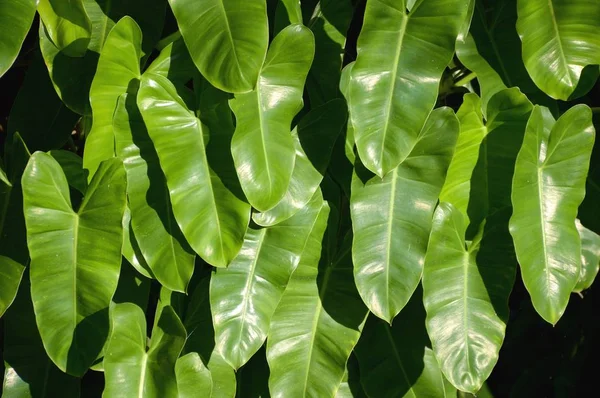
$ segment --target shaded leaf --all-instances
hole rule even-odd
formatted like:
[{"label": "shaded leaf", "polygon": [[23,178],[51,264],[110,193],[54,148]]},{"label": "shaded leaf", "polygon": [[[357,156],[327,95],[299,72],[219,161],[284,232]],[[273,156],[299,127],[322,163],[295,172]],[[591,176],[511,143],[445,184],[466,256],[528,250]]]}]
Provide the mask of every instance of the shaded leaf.
[{"label": "shaded leaf", "polygon": [[175,368],[177,377],[178,397],[183,398],[192,398],[200,395],[208,397],[212,395],[212,378],[210,372],[203,363],[198,353],[192,352],[181,357],[177,360]]},{"label": "shaded leaf", "polygon": [[594,232],[586,228],[577,219],[576,224],[581,240],[582,252],[581,260],[582,265],[578,281],[573,292],[580,292],[590,287],[594,281],[600,267],[600,236]]},{"label": "shaded leaf", "polygon": [[37,9],[47,32],[54,45],[66,55],[73,57],[80,57],[84,55],[87,50],[91,38],[92,30],[92,24],[87,14],[82,0],[39,0]]},{"label": "shaded leaf", "polygon": [[0,36],[0,78],[10,68],[16,59],[27,34],[30,28],[36,12],[37,0],[15,0],[13,1],[3,1],[0,5],[0,24],[5,32],[12,32],[9,34],[4,34]]}]

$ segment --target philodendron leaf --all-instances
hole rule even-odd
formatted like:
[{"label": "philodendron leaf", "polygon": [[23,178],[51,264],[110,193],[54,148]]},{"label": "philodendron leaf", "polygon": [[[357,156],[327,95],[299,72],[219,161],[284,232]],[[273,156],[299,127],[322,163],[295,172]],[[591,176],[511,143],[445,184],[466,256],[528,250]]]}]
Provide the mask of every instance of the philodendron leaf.
[{"label": "philodendron leaf", "polygon": [[217,269],[211,278],[210,289],[210,299],[215,335],[216,347],[226,361],[236,370],[246,363],[265,341],[271,319],[293,272],[296,268],[309,239],[310,234],[318,225],[317,221],[323,205],[321,192],[317,191],[312,200],[303,209],[288,220],[271,227],[258,230],[250,227],[247,231],[244,243],[238,255],[226,269]]},{"label": "philodendron leaf", "polygon": [[446,378],[459,390],[475,394],[490,374],[498,359],[498,353],[503,342],[508,314],[507,304],[515,272],[514,257],[509,255],[507,262],[502,262],[511,251],[510,240],[504,218],[499,217],[483,222],[474,241],[465,241],[467,217],[450,203],[441,202],[435,213],[423,274],[423,289],[424,303],[427,314],[427,329],[435,355]]},{"label": "philodendron leaf", "polygon": [[192,79],[196,70],[186,46],[182,38],[179,38],[166,46],[153,61],[148,67],[146,71],[148,73],[158,74],[168,78],[176,84],[184,84]]},{"label": "philodendron leaf", "polygon": [[591,286],[595,279],[600,267],[600,235],[599,235],[583,226],[579,220],[577,220],[576,225],[581,239],[582,253],[581,257],[582,265],[578,281],[573,291],[577,293],[589,288]]},{"label": "philodendron leaf", "polygon": [[22,178],[27,240],[31,258],[31,291],[37,324],[48,355],[61,370],[77,376],[83,375],[102,348],[108,333],[108,306],[117,286],[121,261],[122,222],[126,201],[126,177],[122,162],[116,158],[103,162],[96,173],[77,212],[72,209],[67,180],[59,164],[48,154],[37,152],[32,155]]},{"label": "philodendron leaf", "polygon": [[591,111],[586,105],[578,105],[571,108],[556,121],[548,109],[536,105],[528,121],[524,141],[516,161],[512,190],[513,214],[510,221],[510,231],[513,238],[524,284],[530,294],[534,308],[549,323],[556,324],[566,309],[570,295],[579,279],[581,264],[581,240],[575,224],[578,208],[585,195],[585,183],[595,136]]},{"label": "philodendron leaf", "polygon": [[115,147],[113,129],[113,116],[117,103],[118,98],[123,94],[137,87],[140,76],[140,66],[142,35],[140,28],[132,18],[124,17],[113,28],[107,38],[98,62],[98,67],[91,87],[90,98],[93,120],[92,128],[86,140],[84,154],[84,167],[89,170],[89,179],[91,179],[102,161],[115,156]]},{"label": "philodendron leaf", "polygon": [[67,55],[73,57],[81,57],[86,53],[92,34],[92,24],[87,14],[82,0],[39,0],[37,9],[39,13],[48,35],[56,47]]},{"label": "philodendron leaf", "polygon": [[0,78],[10,68],[17,57],[34,18],[36,11],[37,0],[14,0],[10,1],[3,1],[0,5],[0,26],[2,26],[3,32],[10,32],[10,34],[6,33],[0,36]]},{"label": "philodendron leaf", "polygon": [[517,6],[518,18],[516,27],[523,44],[523,61],[528,72],[535,84],[548,95],[556,99],[567,100],[579,83],[584,66],[600,64],[600,38],[597,33],[600,28],[600,3],[595,0],[517,0]]},{"label": "philodendron leaf", "polygon": [[459,122],[450,108],[442,108],[434,111],[417,137],[413,149],[403,162],[383,179],[372,175],[360,165],[356,165],[352,183],[351,210],[354,238],[352,251],[356,284],[364,302],[375,315],[391,323],[411,297],[421,278],[433,212],[451,160],[459,131]]},{"label": "philodendron leaf", "polygon": [[294,24],[303,24],[302,12],[301,7],[300,0],[278,0],[276,6],[275,14],[273,24],[273,35],[277,35],[282,30],[289,25]]},{"label": "philodendron leaf", "polygon": [[119,99],[113,121],[113,127],[115,135],[117,155],[123,160],[128,179],[127,190],[129,207],[131,211],[131,226],[141,253],[158,281],[164,286],[175,291],[185,292],[194,268],[194,255],[177,224],[173,215],[164,173],[161,169],[158,157],[136,103],[134,95],[123,94]]},{"label": "philodendron leaf", "polygon": [[106,382],[103,397],[125,397],[178,398],[177,380],[175,372],[176,362],[185,342],[186,332],[181,322],[172,307],[168,306],[163,309],[152,333],[152,337],[147,347],[146,322],[144,311],[133,303],[124,303],[111,305],[111,333],[104,362]]},{"label": "philodendron leaf", "polygon": [[26,231],[23,210],[23,198],[21,184],[21,177],[29,159],[30,153],[18,133],[13,137],[12,145],[6,144],[10,151],[10,156],[7,160],[7,174],[0,170],[3,175],[0,184],[0,318],[4,314],[15,298],[25,269],[29,261],[29,255],[26,240]]},{"label": "philodendron leaf", "polygon": [[269,381],[269,391],[274,396],[312,396],[316,397],[333,396],[343,380],[346,363],[359,338],[368,311],[362,302],[353,282],[353,270],[351,256],[351,235],[346,239],[340,253],[329,261],[321,256],[321,244],[329,213],[329,206],[324,204],[298,265],[273,316],[267,341],[267,357],[271,371]]},{"label": "philodendron leaf", "polygon": [[172,9],[183,37],[195,64],[205,78],[214,86],[226,92],[240,93],[252,91],[256,85],[260,69],[266,54],[269,38],[266,2],[261,0],[168,0]]},{"label": "philodendron leaf", "polygon": [[181,357],[177,360],[175,368],[177,380],[178,393],[178,397],[183,398],[192,398],[200,396],[209,397],[212,395],[212,379],[210,371],[206,367],[197,353],[191,352]]},{"label": "philodendron leaf", "polygon": [[439,397],[456,396],[456,391],[444,378],[431,348],[425,325],[425,311],[423,307],[421,289],[419,288],[403,310],[395,320],[392,326],[373,316],[369,317],[355,351],[359,361],[361,383],[369,397]]},{"label": "philodendron leaf", "polygon": [[276,206],[266,212],[253,214],[253,221],[262,226],[268,226],[276,224],[289,218],[299,211],[309,202],[322,180],[335,142],[346,122],[347,116],[346,102],[340,99],[335,99],[319,107],[313,108],[299,123],[292,133],[295,142],[296,158],[292,175],[286,194]]},{"label": "philodendron leaf", "polygon": [[171,82],[166,78],[159,75],[148,74],[143,77],[138,95],[137,102],[165,175],[175,218],[190,245],[202,258],[213,266],[224,267],[235,257],[241,247],[250,216],[250,206],[238,198],[228,190],[219,177],[210,167],[207,160],[205,141],[210,134],[208,129],[186,105]]},{"label": "philodendron leaf", "polygon": [[290,132],[292,120],[302,107],[303,103],[302,97],[304,84],[313,59],[314,51],[314,38],[309,29],[301,25],[290,25],[276,36],[270,46],[265,62],[260,71],[258,82],[254,90],[248,93],[237,95],[230,103],[231,108],[235,114],[237,123],[231,146],[231,150],[241,186],[251,205],[260,211],[265,211],[275,206],[284,196],[290,183],[295,161],[294,141]]},{"label": "philodendron leaf", "polygon": [[367,4],[362,28],[357,45],[358,54],[352,73],[349,91],[349,105],[359,155],[366,168],[383,178],[409,156],[437,99],[439,81],[454,52],[456,38],[467,13],[468,2],[460,0],[421,0],[408,14],[405,1],[370,0]]}]

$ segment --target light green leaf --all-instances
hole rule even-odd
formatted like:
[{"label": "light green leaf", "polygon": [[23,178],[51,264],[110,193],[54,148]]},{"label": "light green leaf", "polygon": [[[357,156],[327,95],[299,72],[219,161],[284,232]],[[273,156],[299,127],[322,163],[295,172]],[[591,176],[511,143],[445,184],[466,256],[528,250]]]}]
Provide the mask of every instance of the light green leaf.
[{"label": "light green leaf", "polygon": [[164,286],[175,291],[185,292],[193,271],[195,255],[187,243],[173,216],[165,177],[160,167],[158,156],[147,131],[135,100],[135,94],[124,94],[119,99],[113,121],[117,154],[123,161],[127,175],[127,191],[131,213],[131,226],[141,253],[158,281]]},{"label": "light green leaf", "polygon": [[159,54],[148,67],[146,72],[161,75],[167,78],[176,84],[184,84],[193,78],[196,69],[183,40],[180,36],[180,38],[167,45]]},{"label": "light green leaf", "polygon": [[480,146],[487,132],[482,115],[482,102],[478,96],[474,94],[466,94],[463,98],[463,102],[457,114],[458,119],[460,123],[460,132],[453,157],[448,170],[447,176],[439,197],[440,202],[450,202],[460,211],[467,216],[467,213],[471,189],[471,178],[479,157]]},{"label": "light green leaf", "polygon": [[81,57],[86,53],[92,34],[92,24],[88,16],[84,7],[83,0],[39,0],[37,9],[42,21],[49,36],[55,46],[67,56],[76,57]]},{"label": "light green leaf", "polygon": [[394,169],[409,156],[437,99],[438,87],[442,74],[454,54],[455,42],[468,8],[468,2],[457,0],[422,0],[407,14],[405,1],[393,2],[382,0],[370,0],[367,4],[362,28],[357,45],[358,55],[353,69],[349,90],[349,105],[359,156],[367,168],[382,178]]},{"label": "light green leaf", "polygon": [[87,170],[83,170],[83,159],[78,155],[76,153],[64,150],[52,150],[48,152],[60,165],[67,179],[69,186],[75,189],[84,196],[88,185],[87,178]]},{"label": "light green leaf", "polygon": [[115,159],[103,162],[91,182],[85,197],[77,212],[72,209],[68,184],[59,164],[48,154],[37,152],[32,155],[22,178],[27,240],[31,258],[31,290],[37,323],[48,354],[60,369],[76,376],[83,375],[101,350],[108,333],[108,306],[117,286],[121,260],[122,222],[125,205],[126,179],[122,161]]},{"label": "light green leaf", "polygon": [[7,169],[2,182],[0,182],[0,318],[4,314],[15,298],[25,269],[29,262],[29,255],[26,242],[26,231],[23,210],[23,200],[21,184],[21,177],[29,159],[30,153],[18,133],[13,136],[12,143],[6,142],[10,157],[6,159]]},{"label": "light green leaf", "polygon": [[183,398],[192,398],[200,396],[209,397],[212,395],[212,378],[210,372],[203,363],[198,353],[192,352],[183,356],[178,359],[175,367],[176,371],[178,391],[178,397]]},{"label": "light green leaf", "polygon": [[403,163],[382,179],[369,173],[359,164],[355,165],[352,185],[351,210],[354,238],[352,251],[356,284],[364,302],[374,314],[390,323],[407,303],[420,281],[431,224],[432,215],[450,163],[459,131],[458,121],[451,108],[442,108],[434,111],[416,139],[414,148]]},{"label": "light green leaf", "polygon": [[119,96],[136,88],[141,74],[140,67],[142,33],[136,22],[129,17],[124,17],[117,23],[108,36],[98,62],[98,67],[90,90],[90,101],[92,109],[93,123],[89,135],[86,139],[84,155],[84,167],[89,170],[89,179],[91,179],[102,161],[115,156],[115,149],[113,129],[113,116]]},{"label": "light green leaf", "polygon": [[124,258],[142,275],[149,279],[153,279],[152,272],[150,268],[143,257],[140,249],[131,227],[131,214],[130,209],[126,207],[122,221],[123,229],[123,242],[122,253]]},{"label": "light green leaf", "polygon": [[10,32],[10,34],[4,34],[0,35],[0,76],[1,78],[12,65],[16,59],[27,34],[30,28],[36,12],[37,0],[12,0],[0,2],[0,26],[2,26],[3,32]]},{"label": "light green leaf", "polygon": [[269,37],[266,4],[265,0],[169,0],[172,9],[183,37],[195,64],[205,78],[214,86],[226,92],[241,93],[253,90],[257,83],[258,76],[267,50]]},{"label": "light green leaf", "polygon": [[276,6],[273,24],[273,30],[272,35],[275,36],[282,30],[289,25],[296,24],[303,24],[301,5],[300,0],[278,0]]},{"label": "light green leaf", "polygon": [[102,397],[120,397],[177,398],[178,394],[175,370],[176,362],[185,342],[186,332],[181,322],[172,307],[168,306],[163,309],[154,329],[147,350],[146,321],[144,311],[132,303],[124,303],[111,305],[111,334],[104,362],[105,370],[106,386]]},{"label": "light green leaf", "polygon": [[427,315],[426,325],[435,355],[445,376],[459,390],[475,394],[490,374],[498,359],[498,353],[503,342],[508,314],[507,304],[514,277],[515,266],[505,219],[509,212],[498,213],[500,219],[491,219],[481,224],[478,234],[473,241],[465,241],[467,217],[450,203],[442,202],[435,212],[423,274],[423,299]]},{"label": "light green leaf", "polygon": [[162,76],[149,74],[143,77],[137,100],[138,105],[159,158],[161,167],[165,175],[175,218],[191,247],[207,262],[218,267],[224,267],[235,257],[242,245],[244,233],[248,225],[250,214],[250,207],[229,191],[220,179],[208,165],[205,144],[205,134],[210,137],[210,132],[206,127],[185,104],[170,81]]},{"label": "light green leaf", "polygon": [[[346,363],[359,338],[368,310],[364,305],[354,285],[351,255],[351,236],[347,237],[340,253],[330,260],[321,257],[321,243],[327,222],[329,208],[326,203],[322,209],[298,265],[272,318],[267,343],[267,357],[271,371],[269,382],[271,394],[275,396],[311,396],[318,397],[333,396],[343,379]],[[336,234],[337,230],[328,232]]]},{"label": "light green leaf", "polygon": [[599,235],[583,226],[579,220],[577,220],[576,225],[581,239],[582,253],[581,257],[582,265],[578,281],[575,287],[574,292],[578,293],[590,287],[595,279],[600,267],[600,235]]},{"label": "light green leaf", "polygon": [[289,218],[302,209],[310,200],[318,188],[324,176],[333,147],[340,132],[346,124],[347,110],[345,100],[335,99],[319,107],[314,108],[304,116],[292,133],[295,142],[296,158],[292,175],[286,194],[276,206],[266,212],[253,214],[253,221],[262,226],[268,226],[276,224]]},{"label": "light green leaf", "polygon": [[570,295],[578,281],[581,267],[581,241],[575,223],[578,208],[585,195],[585,182],[595,135],[590,108],[584,105],[578,105],[568,110],[556,122],[548,109],[536,106],[529,119],[522,147],[516,161],[512,190],[513,214],[510,221],[510,231],[513,238],[524,284],[531,296],[534,309],[549,323],[556,324],[566,309]]},{"label": "light green leaf", "polygon": [[600,38],[597,33],[600,28],[600,3],[595,0],[517,0],[517,6],[518,18],[516,27],[523,44],[522,54],[526,69],[537,86],[551,97],[556,99],[567,100],[575,90],[579,82],[584,67],[588,65],[595,65],[600,64]]},{"label": "light green leaf", "polygon": [[422,301],[422,292],[420,287],[395,320],[392,326],[373,316],[369,317],[355,351],[357,355],[361,371],[360,375],[362,384],[369,397],[439,397],[456,396],[456,390],[452,391],[453,387],[448,388],[438,364],[432,351],[425,327],[425,312]]},{"label": "light green leaf", "polygon": [[274,226],[258,230],[249,228],[239,254],[226,269],[217,269],[211,278],[210,293],[210,301],[217,349],[226,361],[236,370],[246,363],[265,341],[271,319],[293,272],[296,268],[309,239],[310,234],[316,226],[322,203],[322,196],[319,190],[307,206],[288,220]]},{"label": "light green leaf", "polygon": [[3,317],[4,326],[3,331],[4,342],[3,357],[5,369],[2,393],[2,398],[51,398],[55,397],[76,398],[80,396],[80,380],[61,371],[55,366],[45,352],[37,327],[31,299],[29,279],[27,274],[23,280],[14,303]]},{"label": "light green leaf", "polygon": [[251,205],[260,211],[265,211],[275,206],[284,196],[290,182],[295,160],[294,141],[290,133],[292,119],[299,112],[303,105],[303,87],[314,56],[314,38],[309,29],[301,25],[290,25],[279,33],[272,42],[255,89],[248,93],[237,95],[230,103],[231,108],[235,114],[237,125],[232,141],[231,149],[241,186]]}]

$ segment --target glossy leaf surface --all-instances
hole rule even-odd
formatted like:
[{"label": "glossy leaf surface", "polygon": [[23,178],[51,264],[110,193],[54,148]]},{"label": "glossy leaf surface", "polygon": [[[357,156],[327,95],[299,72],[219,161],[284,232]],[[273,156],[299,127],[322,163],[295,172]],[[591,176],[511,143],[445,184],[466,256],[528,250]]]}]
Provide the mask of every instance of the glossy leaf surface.
[{"label": "glossy leaf surface", "polygon": [[586,228],[577,220],[576,225],[581,239],[582,251],[581,262],[582,260],[582,265],[578,281],[573,292],[580,292],[590,287],[594,281],[598,273],[600,266],[600,235]]},{"label": "glossy leaf surface", "polygon": [[600,27],[600,4],[594,0],[580,0],[576,1],[564,0],[518,0],[517,4],[518,18],[516,26],[523,44],[522,52],[524,64],[530,76],[537,86],[551,97],[556,99],[567,100],[577,87],[584,67],[588,65],[595,65],[600,64],[600,39],[597,32]]},{"label": "glossy leaf surface", "polygon": [[108,306],[117,286],[121,261],[122,221],[125,204],[126,178],[122,163],[116,159],[102,163],[96,176],[91,182],[86,195],[77,212],[72,209],[67,180],[59,164],[49,155],[37,151],[31,158],[22,178],[27,240],[31,258],[31,290],[36,319],[45,348],[53,362],[62,370],[74,375],[81,376],[93,362],[105,342],[108,331]]},{"label": "glossy leaf surface", "polygon": [[125,94],[119,98],[113,121],[117,154],[123,161],[127,175],[127,191],[131,213],[131,224],[137,243],[144,258],[156,278],[163,286],[176,291],[185,292],[194,268],[194,255],[174,219],[165,178],[160,166],[158,157],[133,96]]},{"label": "glossy leaf surface", "polygon": [[314,39],[310,30],[301,25],[290,25],[279,33],[272,42],[255,89],[249,93],[237,95],[230,103],[231,108],[235,114],[237,123],[231,146],[231,150],[241,186],[251,205],[260,211],[265,211],[275,206],[284,196],[290,183],[295,161],[294,141],[290,133],[292,119],[303,106],[302,94],[305,81],[313,59],[314,51]]},{"label": "glossy leaf surface", "polygon": [[529,119],[523,144],[516,161],[512,192],[513,214],[511,218],[510,227],[524,283],[531,296],[535,309],[547,322],[554,324],[560,319],[567,305],[570,295],[578,281],[581,267],[581,240],[575,224],[577,210],[585,195],[585,178],[589,165],[595,135],[590,109],[583,104],[572,108],[555,121],[548,109],[536,106]]},{"label": "glossy leaf surface", "polygon": [[175,218],[191,247],[207,262],[218,267],[224,267],[235,257],[242,245],[244,233],[248,224],[250,215],[250,207],[231,193],[210,167],[207,160],[204,134],[210,135],[209,131],[186,105],[171,82],[162,76],[149,74],[143,77],[137,102],[165,175]]},{"label": "glossy leaf surface", "polygon": [[196,397],[200,394],[208,397],[212,395],[212,379],[210,371],[206,367],[197,353],[192,352],[181,357],[177,361],[175,366],[177,379],[178,396],[182,398],[191,398]]},{"label": "glossy leaf surface", "polygon": [[37,0],[15,0],[13,1],[3,1],[0,5],[0,24],[5,32],[11,32],[11,34],[3,34],[0,38],[0,78],[11,67],[18,55],[24,40],[29,30],[36,12]]},{"label": "glossy leaf surface", "polygon": [[240,93],[252,91],[257,83],[259,72],[265,58],[269,37],[266,4],[265,0],[169,0],[184,39],[196,66],[207,80],[216,87],[227,92]]},{"label": "glossy leaf surface", "polygon": [[69,56],[74,57],[80,57],[84,55],[87,50],[91,37],[92,25],[84,6],[83,0],[39,0],[38,9],[41,19],[50,38],[55,46]]},{"label": "glossy leaf surface", "polygon": [[433,112],[427,123],[419,134],[414,148],[403,163],[382,179],[371,175],[361,165],[356,165],[352,185],[351,209],[354,238],[352,251],[356,284],[363,300],[374,314],[390,323],[408,301],[420,281],[431,224],[431,220],[452,156],[459,131],[458,121],[450,108],[443,108]]},{"label": "glossy leaf surface", "polygon": [[288,220],[271,227],[258,230],[249,227],[239,254],[226,269],[217,269],[211,278],[210,293],[210,302],[215,332],[216,347],[228,363],[235,369],[241,368],[262,345],[266,339],[271,319],[282,296],[290,278],[297,266],[307,244],[311,232],[316,228],[319,214],[322,206],[322,197],[318,191],[309,204],[302,210]]},{"label": "glossy leaf surface", "polygon": [[[349,105],[359,155],[366,168],[383,178],[408,157],[416,144],[420,133],[436,101],[439,82],[443,71],[454,53],[455,43],[459,30],[466,15],[468,2],[453,0],[422,0],[407,14],[405,1],[393,2],[382,0],[372,0],[367,3],[363,25],[357,46],[358,55],[352,71],[349,92]],[[427,62],[418,61],[425,58]]]}]

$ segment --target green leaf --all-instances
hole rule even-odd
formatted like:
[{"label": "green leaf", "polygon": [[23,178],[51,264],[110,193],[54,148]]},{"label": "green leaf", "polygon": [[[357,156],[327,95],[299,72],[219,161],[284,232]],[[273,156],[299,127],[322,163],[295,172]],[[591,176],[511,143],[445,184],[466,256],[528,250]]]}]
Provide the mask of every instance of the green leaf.
[{"label": "green leaf", "polygon": [[284,196],[290,182],[295,160],[294,141],[290,132],[293,117],[300,111],[303,105],[302,97],[304,84],[314,56],[314,38],[309,29],[301,25],[291,25],[280,32],[271,43],[265,62],[260,71],[259,80],[254,90],[248,93],[237,95],[230,103],[231,108],[235,114],[237,125],[232,141],[231,149],[237,172],[242,188],[252,206],[261,211],[266,211],[275,206]]},{"label": "green leaf", "polygon": [[186,332],[182,324],[172,307],[168,306],[164,308],[154,329],[147,350],[146,323],[145,314],[138,306],[129,303],[111,305],[111,334],[104,363],[105,367],[106,386],[102,397],[142,397],[157,398],[178,397],[177,384],[175,370],[176,362],[185,342]]},{"label": "green leaf", "polygon": [[149,74],[143,77],[137,100],[138,105],[159,158],[160,164],[165,175],[175,218],[192,248],[209,264],[219,267],[225,267],[235,257],[242,245],[244,233],[248,225],[250,214],[250,207],[229,191],[220,179],[208,165],[205,144],[205,133],[210,137],[211,132],[205,126],[186,105],[171,82],[162,76]]},{"label": "green leaf", "polygon": [[131,214],[130,209],[126,207],[122,221],[123,229],[123,243],[122,252],[123,256],[139,273],[147,278],[152,279],[154,278],[150,268],[143,257],[140,249],[131,227]]},{"label": "green leaf", "polygon": [[346,124],[347,114],[346,104],[343,100],[337,99],[313,109],[304,116],[292,133],[295,142],[296,158],[292,175],[286,194],[276,206],[263,213],[253,213],[253,221],[262,226],[268,226],[276,224],[289,218],[302,209],[310,200],[318,188],[322,180],[335,142],[340,132]]},{"label": "green leaf", "polygon": [[581,257],[582,265],[578,281],[573,291],[578,293],[592,286],[600,267],[600,235],[599,235],[583,226],[579,220],[577,220],[576,224],[581,240],[582,252]]},{"label": "green leaf", "polygon": [[289,25],[296,24],[303,24],[302,12],[301,7],[300,0],[278,0],[276,7],[274,20],[273,23],[273,35],[275,36],[282,30]]},{"label": "green leaf", "polygon": [[536,106],[529,119],[522,147],[516,161],[512,190],[513,215],[510,222],[510,231],[513,238],[524,284],[531,296],[534,308],[546,321],[554,325],[559,320],[567,306],[570,295],[578,281],[581,265],[581,242],[575,223],[578,208],[585,195],[585,180],[589,166],[595,133],[590,109],[584,105],[578,105],[568,110],[556,122],[548,109]]},{"label": "green leaf", "polygon": [[129,17],[124,17],[117,23],[108,36],[98,62],[98,67],[90,90],[90,101],[92,109],[93,123],[89,135],[86,139],[84,155],[84,167],[89,170],[89,179],[91,179],[102,161],[115,156],[115,147],[113,129],[113,116],[119,96],[136,88],[141,74],[140,67],[142,33],[136,22]]},{"label": "green leaf", "polygon": [[10,32],[10,34],[2,34],[0,37],[0,76],[1,78],[12,65],[16,59],[27,34],[30,28],[36,12],[37,0],[13,0],[11,1],[3,1],[0,5],[0,26],[2,26],[4,32]]},{"label": "green leaf", "polygon": [[360,165],[356,165],[352,183],[351,210],[354,238],[352,251],[353,255],[355,281],[364,302],[374,314],[390,323],[407,303],[420,281],[431,224],[432,215],[445,179],[459,131],[458,121],[451,108],[442,108],[434,111],[416,139],[414,148],[403,163],[382,179],[369,173]]},{"label": "green leaf", "polygon": [[270,371],[266,356],[265,345],[242,367],[236,371],[236,380],[237,384],[236,391],[236,398],[268,398],[271,396],[269,392],[269,383],[268,385]]},{"label": "green leaf", "polygon": [[196,352],[200,355],[207,367],[210,371],[212,380],[212,391],[210,397],[217,398],[234,398],[236,395],[236,375],[233,369],[227,364],[218,351],[215,346],[214,332],[209,299],[209,286],[210,278],[206,277],[200,281],[192,295],[186,312],[184,325],[188,333],[188,337],[184,349],[184,353]]},{"label": "green leaf", "polygon": [[76,153],[64,150],[53,150],[48,152],[60,165],[67,179],[69,186],[75,189],[80,193],[84,195],[87,190],[88,183],[87,180],[87,171],[83,169],[83,159],[78,155]]},{"label": "green leaf", "polygon": [[523,60],[528,73],[537,86],[551,97],[556,99],[567,100],[575,90],[579,82],[584,66],[600,64],[600,39],[597,32],[600,27],[600,3],[594,0],[579,0],[575,1],[561,0],[517,0],[517,6],[518,18],[516,27],[523,44]]},{"label": "green leaf", "polygon": [[366,168],[383,178],[410,155],[437,99],[438,87],[442,74],[454,54],[455,42],[468,8],[468,2],[456,0],[427,0],[419,2],[407,15],[405,1],[391,3],[383,0],[372,0],[367,3],[363,25],[357,46],[358,55],[352,73],[349,90],[349,106],[359,155]]},{"label": "green leaf", "polygon": [[166,46],[147,68],[146,73],[151,73],[161,75],[167,78],[176,84],[184,84],[193,78],[196,69],[182,38],[179,38]]},{"label": "green leaf", "polygon": [[437,397],[456,396],[456,390],[445,381],[439,366],[431,348],[425,327],[425,311],[423,307],[421,289],[419,288],[395,321],[392,326],[373,316],[368,318],[361,337],[355,350],[361,370],[360,376],[362,384],[369,397]]},{"label": "green leaf", "polygon": [[39,0],[37,9],[50,39],[59,50],[64,52],[66,56],[77,57],[81,57],[86,53],[92,34],[92,24],[87,14],[82,0]]},{"label": "green leaf", "polygon": [[479,232],[473,241],[465,241],[467,218],[450,203],[442,202],[435,212],[423,274],[423,298],[427,316],[426,324],[435,355],[446,378],[459,390],[475,394],[490,374],[498,359],[498,353],[503,342],[508,314],[507,304],[514,277],[514,258],[506,258],[510,250],[510,240],[505,222],[494,220],[482,223]]},{"label": "green leaf", "polygon": [[37,324],[48,355],[60,369],[76,376],[83,375],[101,350],[108,334],[108,306],[117,286],[121,260],[122,220],[125,207],[126,177],[121,161],[114,159],[102,163],[91,183],[78,212],[72,210],[68,184],[59,164],[48,154],[37,152],[32,155],[22,178],[27,240],[31,258],[31,289]]},{"label": "green leaf", "polygon": [[349,359],[346,365],[346,370],[341,384],[335,394],[335,398],[365,398],[367,397],[360,382],[359,365],[355,355],[350,355]]},{"label": "green leaf", "polygon": [[179,358],[176,363],[176,369],[178,393],[179,398],[192,398],[201,395],[207,397],[212,396],[212,378],[210,372],[203,363],[198,353],[192,352]]},{"label": "green leaf", "polygon": [[4,336],[3,359],[6,367],[2,392],[2,398],[25,398],[80,397],[80,380],[64,373],[57,368],[47,356],[37,328],[30,292],[29,278],[25,277],[22,283],[14,303],[4,316]]},{"label": "green leaf", "polygon": [[340,78],[346,40],[346,35],[354,12],[351,0],[321,0],[318,4],[313,16],[308,25],[315,37],[315,55],[313,64],[309,73],[306,84],[312,108],[334,99],[342,97],[338,85]]},{"label": "green leaf", "polygon": [[[18,132],[32,152],[39,150],[45,151],[62,147],[69,139],[79,116],[65,106],[55,92],[40,54],[36,51],[19,92],[16,97],[10,112],[8,126],[8,139]],[[31,116],[34,109],[35,117]]]},{"label": "green leaf", "polygon": [[6,143],[10,156],[7,160],[7,173],[3,177],[3,182],[0,182],[0,318],[4,314],[15,298],[25,269],[29,262],[29,255],[26,242],[26,231],[23,210],[23,200],[21,184],[21,177],[31,154],[17,132],[13,137],[12,144]]},{"label": "green leaf", "polygon": [[169,0],[180,30],[194,62],[204,77],[214,86],[226,92],[241,93],[253,90],[257,83],[258,76],[267,50],[269,36],[265,0]]},{"label": "green leaf", "polygon": [[269,383],[271,394],[275,396],[333,396],[341,383],[345,372],[345,365],[360,336],[361,330],[368,313],[354,285],[351,255],[351,235],[347,236],[340,253],[331,259],[321,258],[321,243],[327,222],[329,207],[325,204],[322,209],[298,265],[272,318],[267,343],[267,356],[271,372]]},{"label": "green leaf", "polygon": [[119,99],[113,121],[113,128],[115,133],[117,154],[123,161],[127,175],[127,191],[131,213],[131,225],[139,248],[152,273],[163,286],[176,291],[185,292],[193,271],[195,255],[187,243],[173,216],[166,180],[160,166],[158,157],[135,101],[135,95],[124,94]]},{"label": "green leaf", "polygon": [[266,339],[270,321],[306,246],[311,232],[316,228],[318,218],[322,205],[322,195],[318,191],[308,205],[290,219],[271,227],[258,230],[249,228],[239,254],[226,269],[217,269],[211,278],[210,299],[215,335],[216,347],[226,361],[236,370],[246,363],[250,358],[262,345]]},{"label": "green leaf", "polygon": [[448,170],[447,176],[439,197],[440,202],[450,202],[460,211],[467,216],[471,188],[471,178],[477,163],[481,144],[488,131],[484,124],[482,114],[482,101],[476,94],[466,94],[463,98],[463,102],[457,114],[458,119],[460,123],[460,130],[454,154]]}]

